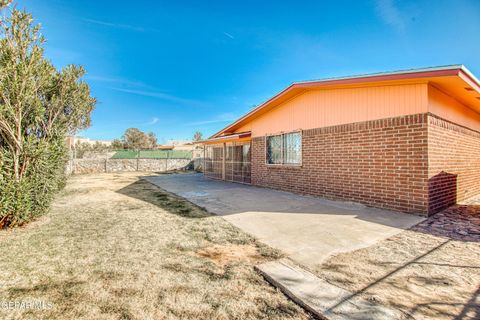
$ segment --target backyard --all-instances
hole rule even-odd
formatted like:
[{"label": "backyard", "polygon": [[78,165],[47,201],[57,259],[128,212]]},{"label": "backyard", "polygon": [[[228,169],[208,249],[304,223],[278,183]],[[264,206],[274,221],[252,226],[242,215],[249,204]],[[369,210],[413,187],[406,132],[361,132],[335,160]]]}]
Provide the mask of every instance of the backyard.
[{"label": "backyard", "polygon": [[[179,195],[222,216],[228,221],[288,255],[298,265],[302,266],[327,283],[348,292],[343,299],[338,293],[329,297],[329,308],[339,312],[354,299],[360,299],[398,311],[400,319],[480,319],[480,196],[458,204],[425,219],[416,216],[354,205],[339,201],[330,201],[317,197],[304,196],[275,190],[206,179],[201,175],[164,175],[148,178],[152,182],[164,189]],[[326,296],[327,288],[312,285],[316,289],[301,296],[315,305],[314,296]],[[285,286],[301,283],[291,275],[283,273],[278,279]],[[306,292],[299,289],[297,293]],[[328,312],[326,308],[317,307]]]},{"label": "backyard", "polygon": [[129,1],[0,0],[0,319],[124,319],[277,320],[290,319],[367,320],[480,320],[480,82],[478,75],[480,0],[431,3],[427,1],[350,1],[347,5],[331,1],[217,2],[213,11],[204,2],[142,1],[133,8]]},{"label": "backyard", "polygon": [[0,317],[8,319],[42,318],[47,319],[175,319],[306,319],[310,316],[266,282],[252,267],[259,263],[278,258],[280,253],[262,244],[217,216],[213,216],[188,202],[166,193],[149,183],[138,178],[138,173],[123,173],[74,176],[70,178],[66,188],[57,198],[48,214],[27,226],[0,232],[0,249],[2,253],[0,280]]},{"label": "backyard", "polygon": [[[254,270],[254,266],[284,257],[283,253],[262,243],[227,221],[238,214],[223,217],[209,214],[202,208],[144,180],[139,172],[71,176],[66,187],[56,199],[48,214],[23,227],[0,231],[0,247],[3,257],[0,261],[0,317],[7,319],[234,319],[308,319],[313,317],[272,286]],[[366,300],[400,310],[404,319],[476,319],[479,314],[480,244],[479,207],[478,202],[453,207],[413,227],[363,248],[335,254],[326,259],[304,267],[328,282]],[[187,178],[188,174],[162,175],[143,173],[151,178]],[[310,217],[321,219],[322,214],[318,213]],[[312,225],[313,230],[319,230],[319,225]],[[342,220],[335,220],[339,229]],[[365,220],[358,225],[366,228]],[[358,218],[362,212],[354,210]]]}]

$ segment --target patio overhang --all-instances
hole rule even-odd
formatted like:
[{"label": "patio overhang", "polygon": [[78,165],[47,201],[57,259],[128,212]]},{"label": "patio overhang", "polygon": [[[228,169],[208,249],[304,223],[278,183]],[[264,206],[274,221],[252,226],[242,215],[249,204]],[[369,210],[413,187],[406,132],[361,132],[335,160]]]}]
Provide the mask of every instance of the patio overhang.
[{"label": "patio overhang", "polygon": [[232,142],[248,141],[251,140],[251,131],[247,131],[249,132],[244,132],[233,134],[225,135],[205,140],[197,142],[197,143],[206,144],[214,144]]}]

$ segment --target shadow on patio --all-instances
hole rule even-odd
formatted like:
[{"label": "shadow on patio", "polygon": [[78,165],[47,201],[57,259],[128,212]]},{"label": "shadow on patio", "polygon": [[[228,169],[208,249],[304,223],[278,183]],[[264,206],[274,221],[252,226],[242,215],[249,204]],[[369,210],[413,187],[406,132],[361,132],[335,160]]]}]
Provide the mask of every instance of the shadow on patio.
[{"label": "shadow on patio", "polygon": [[183,217],[192,218],[204,218],[210,216],[204,209],[182,198],[161,189],[142,179],[141,179],[116,191],[117,193],[131,197],[157,206],[168,211],[169,212]]}]

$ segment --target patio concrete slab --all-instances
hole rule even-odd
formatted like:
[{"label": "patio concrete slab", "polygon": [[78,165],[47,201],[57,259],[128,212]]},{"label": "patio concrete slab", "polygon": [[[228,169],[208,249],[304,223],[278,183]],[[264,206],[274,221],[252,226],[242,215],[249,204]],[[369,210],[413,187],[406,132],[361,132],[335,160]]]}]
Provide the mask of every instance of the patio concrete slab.
[{"label": "patio concrete slab", "polygon": [[318,264],[333,254],[350,251],[369,246],[379,241],[394,235],[424,220],[422,217],[368,207],[355,203],[328,200],[316,197],[299,195],[287,192],[252,186],[208,179],[201,174],[171,174],[144,178],[167,191],[183,197],[215,214],[222,215],[226,220],[271,246],[280,249],[293,259],[304,265],[309,266]]}]

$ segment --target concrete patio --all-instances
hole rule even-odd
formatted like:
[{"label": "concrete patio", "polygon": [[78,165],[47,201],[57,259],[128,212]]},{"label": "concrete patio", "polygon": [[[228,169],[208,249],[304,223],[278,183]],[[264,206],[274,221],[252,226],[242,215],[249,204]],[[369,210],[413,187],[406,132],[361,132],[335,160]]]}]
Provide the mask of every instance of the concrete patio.
[{"label": "concrete patio", "polygon": [[165,190],[183,197],[215,214],[222,215],[226,220],[271,246],[280,249],[293,259],[307,266],[312,266],[320,263],[333,254],[351,251],[368,246],[394,235],[424,220],[424,218],[412,215],[367,207],[360,204],[329,200],[252,186],[207,179],[201,174],[175,174],[145,177],[144,178]]}]

